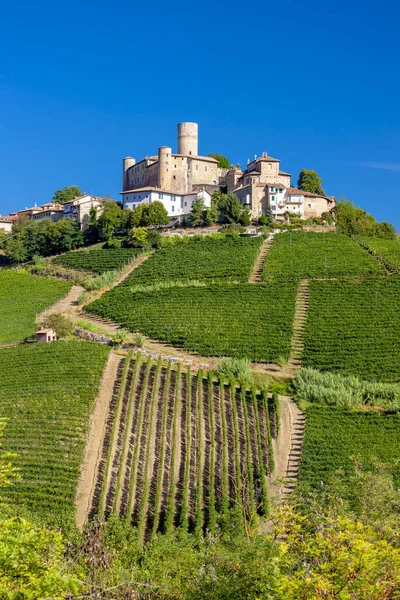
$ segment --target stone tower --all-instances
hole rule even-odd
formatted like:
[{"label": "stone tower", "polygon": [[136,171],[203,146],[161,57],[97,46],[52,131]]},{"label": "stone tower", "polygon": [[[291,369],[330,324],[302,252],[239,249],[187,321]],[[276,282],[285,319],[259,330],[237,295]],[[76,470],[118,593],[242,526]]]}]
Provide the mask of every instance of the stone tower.
[{"label": "stone tower", "polygon": [[131,157],[127,157],[123,159],[123,191],[127,190],[129,189],[128,172],[127,172],[129,168],[136,164],[136,159]]},{"label": "stone tower", "polygon": [[[171,172],[172,162],[171,160],[172,156],[172,148],[167,146],[163,146],[158,149],[158,187],[165,190],[169,190],[171,187]],[[169,163],[171,162],[171,166]]]},{"label": "stone tower", "polygon": [[198,156],[198,124],[190,122],[184,122],[178,124],[178,154],[183,155],[187,155]]}]

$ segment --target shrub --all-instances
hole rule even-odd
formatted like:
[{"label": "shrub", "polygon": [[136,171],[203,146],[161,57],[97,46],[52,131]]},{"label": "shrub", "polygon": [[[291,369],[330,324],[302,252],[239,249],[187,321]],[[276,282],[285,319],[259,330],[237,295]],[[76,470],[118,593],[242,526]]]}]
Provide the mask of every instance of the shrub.
[{"label": "shrub", "polygon": [[42,326],[47,328],[51,328],[55,330],[59,339],[67,337],[73,335],[75,330],[73,322],[67,317],[61,313],[57,313],[48,316],[43,323]]},{"label": "shrub", "polygon": [[125,343],[128,333],[129,332],[125,329],[120,329],[117,333],[113,335],[112,340],[112,345],[116,347],[120,347],[121,346]]},{"label": "shrub", "polygon": [[143,348],[146,340],[146,338],[143,334],[139,333],[137,333],[134,339],[134,345],[139,348]]},{"label": "shrub", "polygon": [[83,282],[84,287],[89,291],[93,291],[102,289],[110,286],[117,281],[119,274],[117,270],[111,270],[113,271],[108,271],[99,276],[94,278],[90,278]]},{"label": "shrub", "polygon": [[229,380],[233,379],[238,381],[242,384],[250,383],[251,379],[250,360],[246,358],[224,358],[217,367],[216,372],[219,376]]},{"label": "shrub", "polygon": [[112,237],[108,239],[102,247],[104,249],[120,249],[121,247],[121,240],[117,238],[113,237]]}]

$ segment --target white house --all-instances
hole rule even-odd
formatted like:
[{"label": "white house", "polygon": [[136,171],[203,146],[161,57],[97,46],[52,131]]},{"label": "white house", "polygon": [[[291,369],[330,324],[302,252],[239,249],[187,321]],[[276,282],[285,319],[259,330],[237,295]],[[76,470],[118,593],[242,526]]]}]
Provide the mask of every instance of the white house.
[{"label": "white house", "polygon": [[85,229],[88,218],[89,220],[90,209],[93,207],[97,208],[97,215],[101,214],[106,200],[88,195],[83,195],[85,196],[78,197],[64,204],[63,213],[63,217],[71,218],[75,221],[79,222],[81,226],[81,230]]},{"label": "white house", "polygon": [[205,207],[211,207],[211,196],[206,190],[184,194],[177,194],[153,187],[146,187],[122,192],[123,202],[123,207],[133,210],[141,204],[150,204],[155,201],[161,201],[167,211],[168,215],[171,219],[178,219],[183,216],[188,215],[191,211],[193,203],[197,198],[203,198]]},{"label": "white house", "polygon": [[0,232],[6,232],[8,233],[12,231],[12,226],[16,219],[12,217],[6,216],[0,216]]}]

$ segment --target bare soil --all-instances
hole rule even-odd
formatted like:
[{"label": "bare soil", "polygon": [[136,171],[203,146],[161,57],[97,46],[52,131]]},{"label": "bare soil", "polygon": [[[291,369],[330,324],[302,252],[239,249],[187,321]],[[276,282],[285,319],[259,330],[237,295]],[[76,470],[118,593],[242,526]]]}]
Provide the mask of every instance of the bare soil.
[{"label": "bare soil", "polygon": [[101,455],[101,450],[104,437],[106,419],[117,373],[120,357],[113,352],[111,352],[101,380],[99,391],[90,420],[83,460],[76,498],[76,520],[78,528],[82,529],[90,509],[92,496],[95,486],[98,463]]}]

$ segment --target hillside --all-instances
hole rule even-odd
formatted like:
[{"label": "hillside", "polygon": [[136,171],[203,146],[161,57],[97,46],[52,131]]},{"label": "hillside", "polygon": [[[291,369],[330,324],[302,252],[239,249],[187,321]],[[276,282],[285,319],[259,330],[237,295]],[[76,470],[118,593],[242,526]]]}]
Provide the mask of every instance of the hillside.
[{"label": "hillside", "polygon": [[[184,535],[188,532],[196,541],[212,539],[217,548],[231,532],[239,547],[245,542],[252,557],[258,543],[264,562],[272,551],[266,530],[282,526],[291,556],[295,556],[291,527],[304,512],[310,516],[304,535],[311,535],[316,506],[326,502],[332,519],[339,518],[333,507],[342,503],[345,517],[367,524],[360,480],[385,476],[385,495],[398,485],[400,380],[399,281],[394,258],[372,237],[368,244],[336,233],[276,233],[270,240],[221,237],[173,242],[138,260],[136,250],[128,256],[116,250],[78,251],[59,256],[53,263],[100,276],[112,269],[119,272],[114,283],[88,292],[74,304],[63,303],[64,315],[93,341],[89,342],[72,339],[46,344],[22,344],[22,331],[33,332],[38,313],[69,292],[70,283],[10,270],[0,271],[0,292],[6,299],[7,338],[16,347],[0,349],[0,394],[6,425],[3,448],[15,453],[21,479],[1,490],[7,511],[69,532],[104,520],[104,542],[120,552],[129,543],[139,553],[162,552],[164,538],[183,556],[192,543]],[[110,350],[103,342],[120,332],[122,348]],[[251,598],[262,597],[260,583]],[[295,598],[274,593],[272,599]],[[17,290],[12,302],[6,290]],[[374,528],[378,540],[386,535]]]}]

